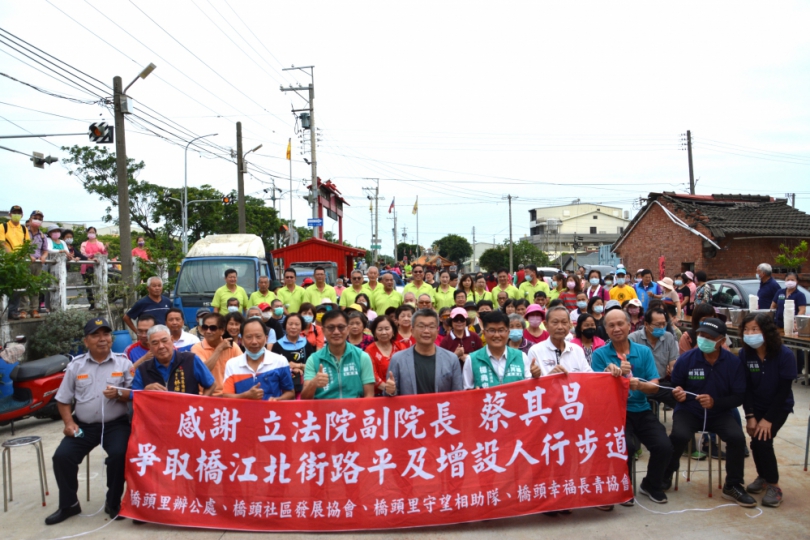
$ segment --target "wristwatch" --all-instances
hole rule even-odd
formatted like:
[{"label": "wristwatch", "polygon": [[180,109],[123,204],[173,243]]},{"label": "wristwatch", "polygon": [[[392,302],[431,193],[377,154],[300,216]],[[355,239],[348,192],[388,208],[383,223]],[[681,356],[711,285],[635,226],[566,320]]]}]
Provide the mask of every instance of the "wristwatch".
[{"label": "wristwatch", "polygon": [[118,397],[122,397],[123,395],[122,390],[120,389],[118,389],[117,392]]}]

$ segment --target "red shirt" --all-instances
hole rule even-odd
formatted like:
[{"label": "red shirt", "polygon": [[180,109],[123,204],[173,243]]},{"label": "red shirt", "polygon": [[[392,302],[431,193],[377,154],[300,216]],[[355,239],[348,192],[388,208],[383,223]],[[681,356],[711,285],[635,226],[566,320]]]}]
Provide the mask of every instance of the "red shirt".
[{"label": "red shirt", "polygon": [[387,379],[387,374],[391,356],[402,349],[398,343],[394,342],[392,345],[391,355],[386,356],[378,349],[376,341],[368,346],[365,351],[371,359],[374,370],[375,377],[375,395],[382,395],[376,388],[378,386]]},{"label": "red shirt", "polygon": [[538,337],[533,336],[528,330],[529,329],[524,329],[523,335],[526,340],[533,344],[539,343],[549,338],[548,332],[544,330],[540,336]]},{"label": "red shirt", "polygon": [[564,305],[568,310],[570,312],[577,309],[577,293],[568,291],[565,291],[559,294],[559,299],[563,301]]},{"label": "red shirt", "polygon": [[411,338],[403,339],[399,334],[394,341],[399,345],[402,350],[415,345],[415,338],[412,333]]}]

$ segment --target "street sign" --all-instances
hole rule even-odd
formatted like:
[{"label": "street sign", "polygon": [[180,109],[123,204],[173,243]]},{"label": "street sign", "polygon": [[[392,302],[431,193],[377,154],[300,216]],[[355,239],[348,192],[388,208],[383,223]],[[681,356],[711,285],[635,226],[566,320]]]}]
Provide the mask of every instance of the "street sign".
[{"label": "street sign", "polygon": [[322,218],[308,218],[307,223],[308,227],[323,227],[323,223],[324,223]]},{"label": "street sign", "polygon": [[374,250],[379,250],[381,249],[381,245],[379,244],[373,244],[369,247]]}]

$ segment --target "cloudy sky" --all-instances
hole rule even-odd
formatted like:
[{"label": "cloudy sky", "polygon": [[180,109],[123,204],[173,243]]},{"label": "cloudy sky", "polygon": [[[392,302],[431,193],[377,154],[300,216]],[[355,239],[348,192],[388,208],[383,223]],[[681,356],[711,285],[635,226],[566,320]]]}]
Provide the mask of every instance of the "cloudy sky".
[{"label": "cloudy sky", "polygon": [[[260,197],[273,180],[282,191],[281,217],[290,217],[290,165],[284,158],[288,138],[293,138],[293,214],[299,224],[310,212],[302,198],[309,168],[303,161],[291,109],[305,103],[278,87],[309,82],[302,72],[282,72],[281,67],[315,65],[319,177],[332,180],[349,200],[343,234],[350,243],[370,245],[369,203],[362,189],[380,178],[380,233],[386,253],[393,248],[389,204],[395,196],[400,233],[407,226],[408,241],[416,241],[416,217],[410,212],[419,196],[419,240],[423,246],[450,232],[498,243],[508,236],[507,193],[518,197],[513,206],[515,236],[529,234],[528,209],[577,200],[615,205],[634,212],[639,198],[651,191],[688,189],[688,167],[680,136],[689,128],[694,138],[694,166],[698,193],[757,193],[780,197],[796,191],[798,207],[810,212],[810,61],[809,4],[798,2],[681,2],[663,7],[660,3],[442,2],[290,2],[234,0],[118,1],[85,0],[0,2],[0,72],[60,96],[98,103],[117,74],[127,83],[150,61],[158,65],[154,73],[130,89],[139,116],[127,125],[127,155],[147,163],[140,179],[175,187],[183,186],[183,145],[195,135],[218,133],[207,147],[189,152],[189,185],[211,184],[225,192],[236,187],[236,165],[224,158],[235,145],[235,121],[243,121],[245,151],[261,143],[264,147],[250,156],[246,192]],[[86,193],[60,163],[39,171],[21,154],[0,150],[0,209],[16,204],[43,210],[47,219],[99,224],[106,205]],[[50,96],[0,76],[0,134],[83,132],[90,121],[113,118],[103,106]],[[1,146],[65,157],[58,148],[41,139],[6,139]],[[52,58],[31,55],[16,37],[86,74],[83,82],[67,81]],[[54,145],[88,144],[85,136],[49,138]],[[325,230],[338,230],[329,219]]]}]

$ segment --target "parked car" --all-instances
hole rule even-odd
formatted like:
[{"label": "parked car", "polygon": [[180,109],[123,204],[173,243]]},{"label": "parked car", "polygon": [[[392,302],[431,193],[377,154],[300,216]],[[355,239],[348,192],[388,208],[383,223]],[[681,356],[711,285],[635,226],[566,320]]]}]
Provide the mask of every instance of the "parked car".
[{"label": "parked car", "polygon": [[[719,279],[706,282],[711,288],[712,305],[716,307],[721,307],[741,309],[749,309],[748,299],[750,294],[756,295],[760,285],[759,279],[747,279],[735,280]],[[806,299],[810,302],[810,291],[799,285],[798,289],[804,294]],[[781,288],[784,288],[784,280],[777,280]],[[757,306],[761,309],[767,309],[771,306]]]}]

